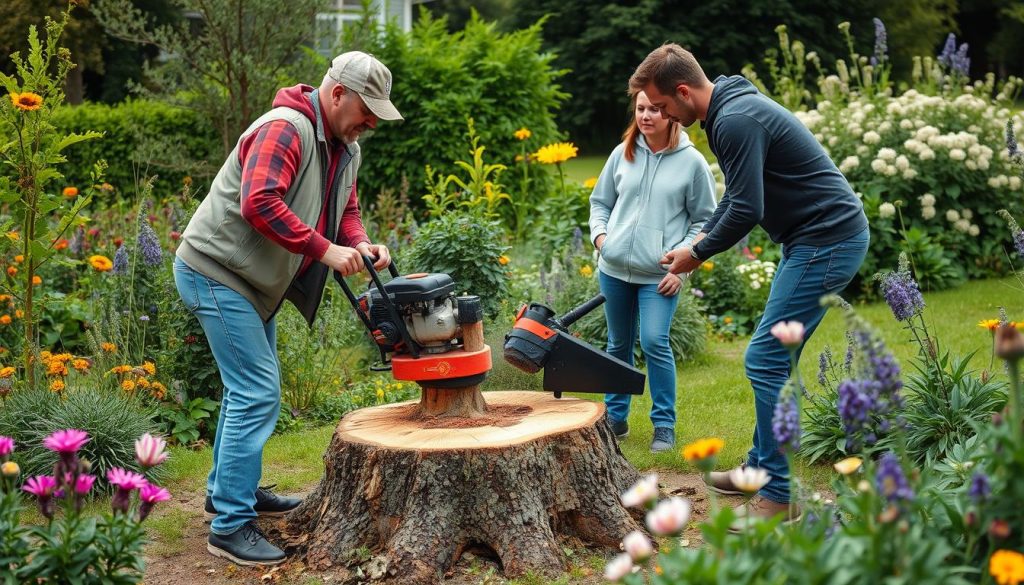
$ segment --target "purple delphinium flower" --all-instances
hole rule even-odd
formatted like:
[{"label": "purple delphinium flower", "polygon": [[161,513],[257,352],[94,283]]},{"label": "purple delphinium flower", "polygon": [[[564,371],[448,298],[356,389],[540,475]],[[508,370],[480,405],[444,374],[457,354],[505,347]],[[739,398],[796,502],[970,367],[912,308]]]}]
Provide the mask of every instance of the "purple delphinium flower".
[{"label": "purple delphinium flower", "polygon": [[952,68],[964,77],[968,77],[970,68],[970,59],[967,54],[968,50],[968,43],[962,43],[952,58]]},{"label": "purple delphinium flower", "polygon": [[887,303],[898,321],[906,321],[925,308],[925,302],[916,282],[908,271],[899,270],[887,274],[880,279],[880,287]]},{"label": "purple delphinium flower", "polygon": [[148,266],[155,266],[161,264],[163,255],[162,249],[158,237],[149,222],[145,218],[140,218],[139,225],[139,231],[137,241],[144,263]]},{"label": "purple delphinium flower", "polygon": [[825,386],[827,383],[827,372],[831,364],[832,359],[830,347],[826,345],[819,356],[819,360],[818,381],[820,385]]},{"label": "purple delphinium flower", "polygon": [[969,497],[976,503],[986,500],[991,493],[991,487],[987,475],[982,472],[975,472],[972,477],[968,493]]},{"label": "purple delphinium flower", "polygon": [[871,59],[871,63],[874,67],[884,63],[888,60],[887,53],[887,35],[884,23],[876,17],[872,19],[874,25],[875,37],[874,53]]},{"label": "purple delphinium flower", "polygon": [[1021,153],[1019,149],[1017,141],[1015,137],[1014,124],[1013,120],[1011,119],[1006,121],[1006,130],[1005,130],[1007,150],[1011,158],[1018,157]]},{"label": "purple delphinium flower", "polygon": [[114,254],[112,272],[117,275],[126,275],[129,270],[129,258],[126,245],[120,245]]},{"label": "purple delphinium flower", "polygon": [[891,504],[898,504],[914,500],[914,494],[899,461],[894,453],[888,451],[880,459],[876,474],[876,487],[879,493]]},{"label": "purple delphinium flower", "polygon": [[781,450],[793,453],[799,450],[801,434],[800,423],[800,416],[797,390],[787,382],[787,386],[783,388],[773,414],[772,425],[773,434]]},{"label": "purple delphinium flower", "polygon": [[943,50],[938,56],[937,59],[942,66],[949,67],[952,65],[952,61],[956,51],[956,38],[954,33],[949,33],[946,40]]},{"label": "purple delphinium flower", "polygon": [[857,380],[843,380],[837,390],[838,397],[837,406],[846,433],[852,436],[864,430],[875,407],[874,389],[869,381]]}]

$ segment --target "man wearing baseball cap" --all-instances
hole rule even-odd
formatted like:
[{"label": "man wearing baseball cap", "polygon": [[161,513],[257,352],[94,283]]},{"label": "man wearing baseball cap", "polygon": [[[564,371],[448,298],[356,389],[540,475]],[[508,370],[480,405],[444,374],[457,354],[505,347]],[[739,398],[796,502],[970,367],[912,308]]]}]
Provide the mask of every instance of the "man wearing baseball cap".
[{"label": "man wearing baseball cap", "polygon": [[268,542],[254,521],[258,515],[280,516],[302,504],[299,499],[280,496],[260,486],[262,449],[274,429],[281,405],[281,375],[276,346],[276,314],[287,299],[312,325],[331,269],[347,277],[364,269],[362,256],[372,257],[378,271],[391,263],[388,248],[370,241],[361,220],[356,187],[361,154],[357,138],[380,121],[403,119],[390,100],[391,72],[370,54],[352,51],[337,56],[317,89],[303,84],[279,90],[271,110],[255,121],[241,136],[182,235],[174,266],[175,283],[184,305],[199,319],[214,355],[224,387],[213,452],[213,466],[208,477],[205,513],[212,520],[207,551],[242,565],[280,564],[285,552]]}]

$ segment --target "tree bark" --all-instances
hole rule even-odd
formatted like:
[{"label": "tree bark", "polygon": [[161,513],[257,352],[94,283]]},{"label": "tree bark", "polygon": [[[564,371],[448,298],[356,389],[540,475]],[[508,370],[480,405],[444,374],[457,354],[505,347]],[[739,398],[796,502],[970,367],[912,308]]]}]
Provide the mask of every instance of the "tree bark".
[{"label": "tree bark", "polygon": [[497,557],[507,577],[518,577],[531,570],[554,578],[567,568],[562,546],[566,539],[612,549],[632,530],[642,530],[639,520],[620,504],[619,495],[639,479],[639,473],[623,457],[605,421],[604,403],[570,398],[557,399],[541,392],[488,392],[488,414],[475,418],[423,418],[415,401],[370,408],[351,413],[340,421],[325,457],[326,475],[312,494],[288,518],[281,536],[290,552],[297,554],[308,566],[321,569],[334,565],[361,565],[363,579],[414,584],[439,582],[467,548],[486,547]]}]

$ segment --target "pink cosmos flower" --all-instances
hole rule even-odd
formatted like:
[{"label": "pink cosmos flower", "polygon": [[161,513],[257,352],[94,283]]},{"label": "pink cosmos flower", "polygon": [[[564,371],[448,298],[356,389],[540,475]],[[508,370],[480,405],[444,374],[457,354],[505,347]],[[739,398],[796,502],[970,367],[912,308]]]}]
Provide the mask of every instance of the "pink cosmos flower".
[{"label": "pink cosmos flower", "polygon": [[172,497],[167,489],[151,484],[147,482],[140,490],[140,498],[143,502],[150,503],[156,503],[169,500]]},{"label": "pink cosmos flower", "polygon": [[15,444],[14,440],[12,438],[4,436],[0,436],[0,457],[5,457],[9,455],[13,452]]},{"label": "pink cosmos flower", "polygon": [[76,493],[82,495],[87,494],[91,489],[96,479],[96,476],[87,474],[82,474],[77,477],[74,488]]},{"label": "pink cosmos flower", "polygon": [[88,434],[84,431],[76,429],[65,429],[67,430],[56,431],[46,438],[43,443],[46,448],[59,453],[76,453],[89,439]]},{"label": "pink cosmos flower", "polygon": [[689,501],[679,497],[672,497],[658,503],[654,510],[648,513],[646,519],[647,525],[654,534],[661,536],[676,534],[680,533],[685,527],[689,520],[691,507]]},{"label": "pink cosmos flower", "polygon": [[107,471],[107,478],[110,483],[120,489],[130,491],[141,488],[148,484],[145,478],[138,473],[125,470],[121,468],[115,467]]},{"label": "pink cosmos flower", "polygon": [[166,441],[159,437],[155,437],[147,433],[135,441],[136,460],[144,467],[153,467],[160,464],[167,459],[168,455],[166,451]]},{"label": "pink cosmos flower", "polygon": [[632,560],[638,562],[643,561],[650,557],[654,551],[653,544],[644,534],[639,531],[633,531],[625,536],[622,542],[624,551],[629,555]]},{"label": "pink cosmos flower", "polygon": [[30,478],[22,487],[23,490],[43,500],[49,499],[53,496],[57,486],[56,480],[53,476],[39,475]]},{"label": "pink cosmos flower", "polygon": [[770,331],[772,335],[778,339],[783,345],[789,348],[798,347],[803,341],[805,330],[804,325],[797,321],[780,321],[773,326]]}]

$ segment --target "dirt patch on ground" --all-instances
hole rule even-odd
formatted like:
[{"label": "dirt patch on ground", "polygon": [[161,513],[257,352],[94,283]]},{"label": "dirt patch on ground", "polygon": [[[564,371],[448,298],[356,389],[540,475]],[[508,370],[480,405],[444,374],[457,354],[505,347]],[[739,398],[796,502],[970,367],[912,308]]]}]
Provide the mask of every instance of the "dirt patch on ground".
[{"label": "dirt patch on ground", "polygon": [[[184,524],[180,541],[163,543],[159,539],[147,546],[145,585],[249,585],[273,583],[284,585],[309,585],[317,583],[342,583],[352,578],[346,569],[329,572],[311,572],[299,561],[289,561],[277,567],[260,569],[240,567],[209,554],[206,549],[208,526],[202,520],[203,495],[190,494],[165,504],[183,512]],[[681,538],[682,546],[697,547],[703,542],[697,525],[707,518],[711,505],[699,474],[663,471],[658,473],[663,496],[680,496],[691,500],[693,508],[690,527]],[[468,551],[444,579],[444,585],[496,585],[506,583],[498,564],[488,551]],[[566,577],[570,584],[596,585],[604,582],[602,575],[604,563],[611,557],[611,553],[575,547],[568,543],[571,565]],[[742,499],[735,497],[718,497],[719,506],[739,505]],[[279,532],[273,521],[260,522],[269,534]]]}]

